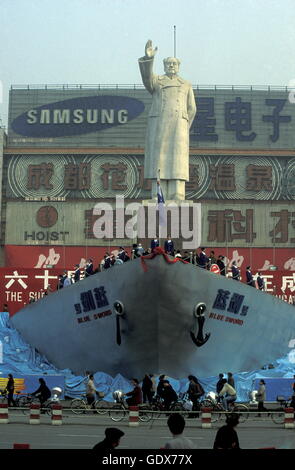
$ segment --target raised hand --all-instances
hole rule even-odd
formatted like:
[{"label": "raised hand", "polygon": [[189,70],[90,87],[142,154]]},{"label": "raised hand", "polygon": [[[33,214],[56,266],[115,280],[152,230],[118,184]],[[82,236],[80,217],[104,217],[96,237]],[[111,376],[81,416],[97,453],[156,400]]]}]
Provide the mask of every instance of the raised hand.
[{"label": "raised hand", "polygon": [[151,58],[155,56],[157,49],[157,47],[154,48],[156,49],[153,49],[152,42],[151,40],[148,40],[145,47],[145,56],[149,58]]}]

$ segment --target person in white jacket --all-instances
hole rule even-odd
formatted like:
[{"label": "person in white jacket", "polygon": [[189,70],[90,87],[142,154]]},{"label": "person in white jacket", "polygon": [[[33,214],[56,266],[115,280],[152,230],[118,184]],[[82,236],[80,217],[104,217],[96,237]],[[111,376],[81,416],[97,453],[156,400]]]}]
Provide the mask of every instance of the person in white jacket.
[{"label": "person in white jacket", "polygon": [[228,383],[226,379],[224,379],[222,380],[223,386],[219,393],[219,396],[222,397],[222,402],[225,410],[228,411],[228,405],[229,403],[233,403],[236,400],[237,396],[236,390]]}]

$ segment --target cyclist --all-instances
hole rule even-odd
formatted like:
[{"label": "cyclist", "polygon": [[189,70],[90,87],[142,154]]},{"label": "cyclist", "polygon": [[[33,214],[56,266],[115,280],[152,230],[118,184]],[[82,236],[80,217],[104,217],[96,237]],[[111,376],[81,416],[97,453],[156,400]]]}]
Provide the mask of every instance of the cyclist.
[{"label": "cyclist", "polygon": [[223,386],[220,392],[219,391],[219,396],[222,397],[222,401],[224,409],[227,411],[228,411],[228,404],[233,402],[236,401],[237,396],[236,391],[227,381],[226,379],[222,379]]},{"label": "cyclist", "polygon": [[88,405],[92,407],[90,408],[94,408],[94,405],[97,391],[96,390],[94,383],[94,378],[93,374],[89,374],[88,381],[86,387],[86,396]]},{"label": "cyclist", "polygon": [[49,399],[51,395],[51,391],[50,390],[47,386],[45,381],[43,378],[39,378],[40,387],[34,392],[31,395],[38,397],[40,402],[41,406]]},{"label": "cyclist", "polygon": [[131,382],[133,386],[134,387],[132,391],[125,394],[125,395],[129,397],[129,398],[126,399],[128,406],[132,406],[137,405],[142,403],[142,391],[140,385],[139,387],[139,382],[137,379],[133,378],[131,381]]},{"label": "cyclist", "polygon": [[[202,386],[196,377],[192,375],[189,375],[188,377],[189,383],[190,381],[189,386],[187,391],[189,399],[192,401],[193,405],[192,409],[193,411],[197,410],[197,412],[200,408],[199,403],[199,398],[205,394],[205,392]],[[191,413],[190,418],[197,417],[198,417],[198,414],[192,414]]]},{"label": "cyclist", "polygon": [[168,380],[163,380],[163,386],[162,397],[164,402],[164,406],[165,410],[169,410],[171,406],[172,403],[177,401],[178,400],[178,396],[177,394]]}]

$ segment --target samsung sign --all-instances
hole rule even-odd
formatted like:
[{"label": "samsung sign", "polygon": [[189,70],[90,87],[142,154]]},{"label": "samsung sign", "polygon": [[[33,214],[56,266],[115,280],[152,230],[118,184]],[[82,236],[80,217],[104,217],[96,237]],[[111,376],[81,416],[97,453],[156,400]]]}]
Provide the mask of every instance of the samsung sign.
[{"label": "samsung sign", "polygon": [[21,135],[29,137],[60,137],[77,135],[100,131],[112,127],[124,124],[134,119],[143,112],[145,107],[142,102],[134,98],[119,96],[105,96],[92,96],[81,98],[75,98],[57,102],[30,109],[13,120],[11,126],[14,132]]}]

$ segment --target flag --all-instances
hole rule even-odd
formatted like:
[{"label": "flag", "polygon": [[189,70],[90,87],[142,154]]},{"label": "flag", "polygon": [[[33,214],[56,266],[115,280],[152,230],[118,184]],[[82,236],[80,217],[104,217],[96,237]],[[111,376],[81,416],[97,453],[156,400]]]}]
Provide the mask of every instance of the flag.
[{"label": "flag", "polygon": [[160,183],[159,179],[157,182],[157,206],[159,213],[159,226],[165,226],[167,222],[166,218],[165,203],[164,197]]}]

